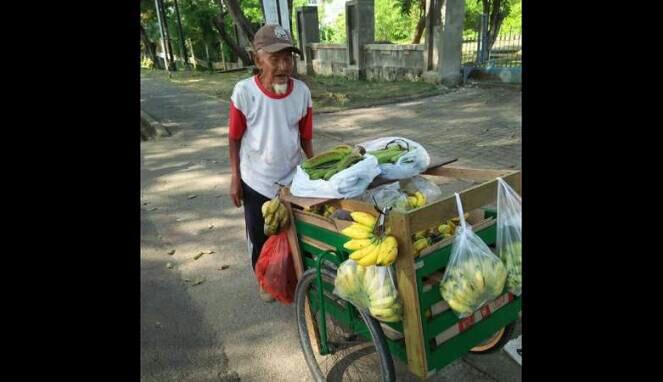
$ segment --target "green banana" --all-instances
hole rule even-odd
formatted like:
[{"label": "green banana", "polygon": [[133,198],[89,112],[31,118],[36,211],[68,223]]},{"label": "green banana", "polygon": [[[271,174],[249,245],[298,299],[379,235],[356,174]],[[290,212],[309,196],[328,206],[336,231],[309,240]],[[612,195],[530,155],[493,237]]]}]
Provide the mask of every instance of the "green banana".
[{"label": "green banana", "polygon": [[352,150],[349,146],[345,145],[341,145],[343,146],[338,146],[332,150],[326,151],[313,157],[303,161],[301,165],[302,169],[309,169],[316,168],[324,164],[335,161],[339,161],[349,154]]}]

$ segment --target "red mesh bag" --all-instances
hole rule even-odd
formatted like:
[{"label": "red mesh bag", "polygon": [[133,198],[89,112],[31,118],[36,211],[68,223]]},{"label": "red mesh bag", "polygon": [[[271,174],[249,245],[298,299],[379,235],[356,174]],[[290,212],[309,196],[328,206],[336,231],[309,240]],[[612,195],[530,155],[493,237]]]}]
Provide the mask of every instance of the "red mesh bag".
[{"label": "red mesh bag", "polygon": [[270,236],[263,246],[255,269],[257,279],[261,287],[278,301],[284,304],[289,304],[293,302],[297,281],[296,275],[289,247],[287,235],[287,230],[283,230],[280,233]]}]

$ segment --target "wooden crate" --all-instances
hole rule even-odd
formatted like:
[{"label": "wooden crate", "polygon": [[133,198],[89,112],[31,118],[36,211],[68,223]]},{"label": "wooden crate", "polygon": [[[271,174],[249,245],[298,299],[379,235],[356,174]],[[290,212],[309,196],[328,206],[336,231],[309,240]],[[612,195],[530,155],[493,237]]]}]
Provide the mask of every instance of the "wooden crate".
[{"label": "wooden crate", "polygon": [[[433,227],[457,215],[455,195],[447,194],[442,199],[423,207],[406,212],[391,211],[388,224],[398,242],[399,255],[394,265],[399,293],[403,303],[403,322],[382,325],[392,354],[406,363],[411,372],[421,378],[426,378],[464,354],[477,344],[507,324],[517,319],[521,300],[508,294],[500,297],[464,320],[459,320],[442,299],[438,288],[439,282],[449,259],[452,240],[446,239],[426,249],[417,258],[411,237],[416,232]],[[474,231],[489,245],[494,244],[496,235],[495,212],[484,208],[495,204],[497,195],[497,179],[499,175],[517,191],[521,192],[520,172],[508,170],[485,170],[454,167],[439,167],[426,172],[435,183],[446,184],[461,182],[473,185],[458,191],[465,211],[472,215],[468,220]],[[299,274],[312,266],[315,256],[325,250],[332,250],[338,255],[331,261],[337,265],[346,259],[348,254],[342,245],[350,239],[339,233],[349,222],[326,218],[292,208],[293,224],[291,230],[290,243]],[[280,197],[287,203],[302,207],[309,207],[325,203],[353,211],[363,211],[377,215],[375,209],[369,204],[353,200],[332,200],[294,197],[285,189]]]}]

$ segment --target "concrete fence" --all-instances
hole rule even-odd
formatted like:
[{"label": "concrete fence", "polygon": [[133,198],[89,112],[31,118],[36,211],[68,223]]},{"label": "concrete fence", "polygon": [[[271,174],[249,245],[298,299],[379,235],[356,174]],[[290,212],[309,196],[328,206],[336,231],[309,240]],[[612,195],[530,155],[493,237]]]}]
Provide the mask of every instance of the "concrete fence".
[{"label": "concrete fence", "polygon": [[[370,80],[382,79],[391,81],[405,79],[414,80],[421,77],[424,67],[424,44],[397,45],[393,44],[365,44],[364,49],[364,56],[366,64],[366,78]],[[345,44],[309,43],[306,48],[311,52],[312,62],[312,70],[316,75],[328,75],[345,76],[345,69],[347,65],[347,56]]]}]

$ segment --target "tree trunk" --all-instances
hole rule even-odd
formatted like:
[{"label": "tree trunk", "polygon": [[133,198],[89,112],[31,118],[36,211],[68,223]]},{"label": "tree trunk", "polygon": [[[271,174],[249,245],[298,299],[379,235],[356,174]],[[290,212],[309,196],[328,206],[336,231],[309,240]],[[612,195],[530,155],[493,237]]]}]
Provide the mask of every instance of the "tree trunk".
[{"label": "tree trunk", "polygon": [[238,45],[233,37],[226,32],[224,19],[225,13],[217,15],[213,20],[213,24],[219,33],[222,39],[227,43],[230,48],[235,54],[238,57],[246,64],[252,64],[252,61],[247,52]]},{"label": "tree trunk", "polygon": [[181,53],[182,54],[185,67],[188,69],[189,65],[188,56],[187,50],[185,44],[185,40],[183,31],[182,26],[177,0],[172,1],[174,4],[177,24],[179,36]]},{"label": "tree trunk", "polygon": [[253,41],[254,36],[255,32],[252,26],[248,20],[243,13],[240,6],[239,0],[218,0],[219,3],[222,9],[227,9],[234,22],[239,26],[240,32],[246,36],[248,41]]},{"label": "tree trunk", "polygon": [[495,42],[497,38],[503,21],[505,17],[504,12],[502,8],[501,0],[482,0],[483,8],[483,13],[488,15],[488,26],[487,37],[488,41],[487,46],[487,50],[490,51]]},{"label": "tree trunk", "polygon": [[140,23],[140,30],[142,42],[145,48],[146,52],[154,63],[156,69],[162,69],[162,66],[157,56],[156,51],[156,44],[151,41],[147,35],[144,28]]},{"label": "tree trunk", "polygon": [[412,44],[419,44],[425,28],[425,20],[426,22],[425,14],[422,14],[420,17],[418,22],[416,26],[415,33],[414,37],[412,41]]}]

